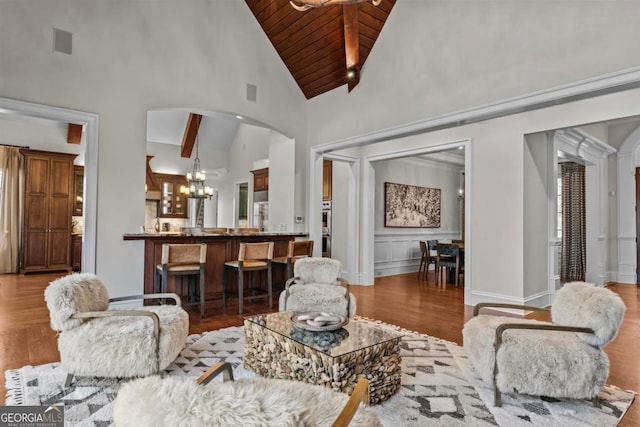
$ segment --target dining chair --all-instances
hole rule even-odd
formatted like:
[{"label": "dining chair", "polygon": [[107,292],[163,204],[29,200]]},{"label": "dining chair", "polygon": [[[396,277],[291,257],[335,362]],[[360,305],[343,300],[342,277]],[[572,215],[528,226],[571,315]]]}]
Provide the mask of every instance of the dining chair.
[{"label": "dining chair", "polygon": [[420,273],[424,267],[424,271],[425,279],[428,280],[428,272],[430,263],[436,265],[436,273],[437,271],[437,256],[431,255],[436,246],[438,242],[437,240],[430,240],[426,242],[422,241],[419,242],[421,253],[421,260],[418,273],[418,280],[420,277]]},{"label": "dining chair", "polygon": [[447,244],[439,243],[437,246],[437,259],[436,264],[437,272],[436,270],[437,283],[442,279],[442,269],[446,268],[447,270],[454,269],[455,271],[455,285],[458,286],[459,282],[459,275],[462,274],[463,265],[460,254],[460,249],[457,244]]},{"label": "dining chair", "polygon": [[[156,281],[154,287],[156,293],[166,293],[168,286],[168,278],[172,276],[180,276],[180,293],[176,292],[187,302],[183,303],[184,306],[199,306],[201,318],[205,318],[205,267],[207,248],[207,244],[162,244],[161,262],[156,265]],[[184,279],[186,275],[188,280],[187,295],[184,294]],[[197,277],[199,290],[197,300],[195,293],[196,287],[194,282]]]},{"label": "dining chair", "polygon": [[314,240],[301,240],[297,241],[289,241],[288,246],[287,255],[283,257],[275,257],[271,262],[279,264],[285,264],[286,266],[287,279],[293,278],[293,267],[297,259],[305,257],[311,257],[313,252],[314,244]]},{"label": "dining chair", "polygon": [[438,244],[438,240],[428,240],[427,243],[427,248],[429,256],[429,263],[426,268],[425,275],[428,281],[428,268],[429,264],[434,264],[434,275],[437,271],[437,254],[436,249]]},{"label": "dining chair", "polygon": [[[228,272],[231,268],[237,271],[238,285],[239,314],[243,314],[243,306],[244,300],[251,300],[261,298],[268,298],[269,308],[272,308],[272,263],[274,242],[261,242],[259,243],[240,243],[238,256],[237,260],[225,262],[223,273],[223,307],[226,307],[226,302],[228,283]],[[254,271],[266,271],[267,277],[267,289],[257,288],[254,282]],[[244,281],[244,272],[249,272],[251,277],[250,282],[250,287],[245,291],[252,292],[251,296],[245,296]]]}]

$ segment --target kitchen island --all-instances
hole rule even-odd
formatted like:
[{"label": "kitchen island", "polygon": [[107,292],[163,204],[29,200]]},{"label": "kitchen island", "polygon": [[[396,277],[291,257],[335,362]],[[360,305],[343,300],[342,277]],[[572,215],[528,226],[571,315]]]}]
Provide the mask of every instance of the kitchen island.
[{"label": "kitchen island", "polygon": [[[205,272],[205,298],[207,311],[211,313],[210,307],[221,307],[223,286],[223,277],[224,263],[233,260],[237,260],[240,243],[270,242],[274,242],[274,257],[286,256],[289,241],[306,238],[309,234],[292,232],[288,233],[264,233],[251,234],[190,232],[182,233],[145,233],[127,234],[123,235],[123,240],[144,240],[145,244],[144,271],[144,293],[154,293],[155,267],[161,262],[162,244],[186,244],[203,243],[207,245],[207,252]],[[274,296],[276,290],[283,288],[286,277],[285,266],[273,265],[273,282]],[[228,292],[237,288],[237,278],[234,272],[230,272]],[[176,292],[176,277],[171,277],[168,284],[168,292]],[[231,304],[238,304],[232,299]]]}]

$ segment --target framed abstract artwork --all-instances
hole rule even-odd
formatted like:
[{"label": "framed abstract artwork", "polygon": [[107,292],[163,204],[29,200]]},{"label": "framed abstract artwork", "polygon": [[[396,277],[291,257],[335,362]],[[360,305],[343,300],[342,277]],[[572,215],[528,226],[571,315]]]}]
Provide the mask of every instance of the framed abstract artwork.
[{"label": "framed abstract artwork", "polygon": [[385,182],[385,218],[384,227],[391,227],[418,228],[436,228],[440,227],[441,207],[441,191],[440,189]]}]

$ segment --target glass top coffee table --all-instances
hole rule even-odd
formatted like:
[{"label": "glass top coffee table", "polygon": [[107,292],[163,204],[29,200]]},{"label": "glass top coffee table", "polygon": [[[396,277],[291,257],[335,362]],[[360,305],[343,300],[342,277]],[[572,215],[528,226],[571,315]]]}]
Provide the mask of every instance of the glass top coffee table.
[{"label": "glass top coffee table", "polygon": [[398,391],[401,379],[399,345],[401,334],[387,331],[377,325],[351,318],[348,323],[341,328],[334,331],[308,331],[298,326],[292,319],[293,311],[280,312],[247,317],[244,321],[246,340],[244,356],[244,367],[262,376],[267,377],[302,381],[313,384],[319,384],[350,395],[359,377],[368,378],[370,385],[370,403],[374,404],[385,400]]}]

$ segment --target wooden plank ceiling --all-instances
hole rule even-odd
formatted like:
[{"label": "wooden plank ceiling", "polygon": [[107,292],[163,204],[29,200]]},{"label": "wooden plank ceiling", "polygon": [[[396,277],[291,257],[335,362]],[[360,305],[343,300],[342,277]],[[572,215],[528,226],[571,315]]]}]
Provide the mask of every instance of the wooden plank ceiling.
[{"label": "wooden plank ceiling", "polygon": [[[370,1],[347,5],[337,5],[315,8],[302,12],[296,10],[289,4],[289,0],[245,0],[260,25],[304,94],[308,99],[349,83],[350,91],[360,79],[359,71],[365,62],[396,0],[382,0],[378,6],[374,6]],[[355,81],[347,81],[347,68],[357,69]],[[356,58],[357,63],[347,65],[347,52],[350,59]],[[352,18],[356,10],[357,21]],[[345,51],[345,45],[350,49]]]}]

